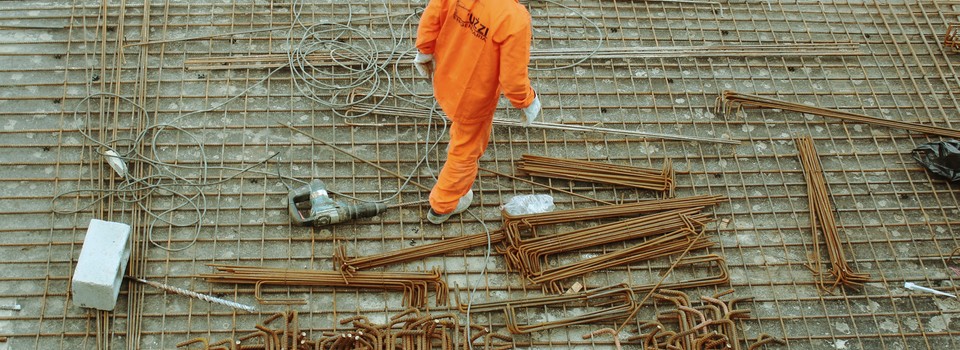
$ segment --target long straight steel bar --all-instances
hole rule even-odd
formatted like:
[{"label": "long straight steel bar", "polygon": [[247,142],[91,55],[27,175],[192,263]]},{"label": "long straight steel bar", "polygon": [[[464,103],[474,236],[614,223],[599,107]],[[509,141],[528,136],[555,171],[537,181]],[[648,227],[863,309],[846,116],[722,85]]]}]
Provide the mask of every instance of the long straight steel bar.
[{"label": "long straight steel bar", "polygon": [[280,125],[284,126],[294,131],[307,137],[316,142],[342,153],[376,168],[381,171],[391,175],[399,179],[407,181],[411,184],[427,191],[433,190],[432,188],[421,184],[407,177],[383,167],[371,161],[356,155],[342,148],[318,138],[311,134],[287,124],[280,123]]},{"label": "long straight steel bar", "polygon": [[[527,126],[520,122],[494,118],[492,125],[514,127],[525,127],[549,130],[580,132],[586,132],[647,138],[680,141],[703,142],[738,145],[742,143],[737,140],[700,137],[657,133],[641,131],[617,129],[583,125],[534,122]],[[347,110],[346,115],[357,115],[374,114],[393,117],[397,116],[424,119],[430,119],[430,111],[425,109],[405,107],[394,107],[364,103],[352,103],[351,107]]]},{"label": "long straight steel bar", "polygon": [[[341,253],[334,257],[335,264],[340,270],[349,273],[359,270],[388,265],[435,256],[486,245],[488,241],[488,233],[481,233],[446,239],[429,244],[392,251],[370,256],[347,258]],[[489,233],[489,243],[498,245],[505,237],[502,231],[498,230]]]},{"label": "long straight steel bar", "polygon": [[[865,54],[856,43],[796,43],[790,44],[720,45],[685,46],[573,48],[543,49],[530,50],[530,61],[570,60],[588,58],[593,59],[624,59],[681,58],[700,57],[705,58],[740,57],[857,56]],[[288,56],[284,54],[256,54],[250,55],[217,56],[189,58],[184,61],[184,66],[191,70],[258,69],[268,69],[281,67],[289,64]],[[338,52],[335,57],[333,53],[316,53],[307,55],[303,58],[314,67],[337,66],[354,63],[359,64],[359,57],[351,57],[349,53]],[[400,54],[391,56],[389,52],[379,52],[374,56],[380,58],[380,64],[386,64],[386,60],[409,60],[413,58],[411,53]],[[271,31],[279,28],[269,28],[255,31]]]},{"label": "long straight steel bar", "polygon": [[[859,287],[870,280],[870,275],[854,272],[847,264],[835,219],[821,164],[812,139],[808,137],[801,137],[796,139],[796,144],[806,180],[808,184],[808,202],[810,210],[810,226],[813,233],[814,257],[813,255],[815,272],[819,275],[819,286],[823,291],[830,292],[837,286],[841,284],[846,286]],[[822,233],[831,263],[830,275],[835,279],[832,283],[827,283],[824,277],[826,273],[822,269],[820,258],[820,250],[818,227]]]},{"label": "long straight steel bar", "polygon": [[[460,301],[459,290],[454,291],[458,310],[465,313],[469,307],[471,312],[504,312],[506,326],[513,334],[523,334],[572,325],[594,323],[609,320],[620,319],[636,308],[634,291],[624,283],[574,294],[550,295],[541,297],[517,299],[468,305]],[[535,324],[520,324],[517,315],[519,309],[532,308],[561,307],[581,309],[586,308],[603,308],[574,316]]]},{"label": "long straight steel bar", "polygon": [[895,129],[900,129],[933,135],[955,138],[960,138],[960,130],[900,121],[891,120],[855,113],[832,109],[810,106],[803,104],[784,101],[762,96],[738,93],[727,89],[717,101],[717,111],[725,113],[744,107],[769,108],[816,115],[849,121],[882,126]]}]

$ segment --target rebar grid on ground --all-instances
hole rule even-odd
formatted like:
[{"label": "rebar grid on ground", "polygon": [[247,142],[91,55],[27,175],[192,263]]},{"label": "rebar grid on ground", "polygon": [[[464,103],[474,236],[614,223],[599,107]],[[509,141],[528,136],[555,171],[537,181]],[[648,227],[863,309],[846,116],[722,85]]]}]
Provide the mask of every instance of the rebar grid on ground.
[{"label": "rebar grid on ground", "polygon": [[[482,166],[508,170],[521,152],[615,161],[622,164],[657,164],[668,157],[687,173],[678,178],[678,194],[719,193],[731,198],[714,212],[722,221],[709,229],[730,266],[733,286],[756,296],[751,319],[739,321],[741,327],[787,337],[793,350],[827,347],[936,349],[959,348],[956,311],[939,300],[900,289],[905,279],[955,292],[960,280],[943,261],[958,243],[955,186],[928,177],[903,153],[925,140],[922,135],[821,120],[767,109],[751,111],[749,119],[726,119],[710,112],[718,90],[729,89],[931,125],[949,125],[958,112],[956,55],[943,48],[944,27],[957,21],[958,7],[942,1],[850,1],[730,3],[724,16],[692,5],[653,2],[565,1],[599,24],[609,46],[856,42],[864,52],[862,56],[624,60],[589,61],[575,68],[532,76],[544,99],[544,116],[550,121],[732,138],[745,141],[742,146],[719,149],[707,144],[664,142],[629,137],[497,127]],[[136,97],[161,121],[220,102],[263,77],[256,71],[182,71],[182,59],[281,49],[286,33],[222,34],[291,26],[290,8],[279,2],[103,3],[79,2],[57,4],[22,1],[4,5],[3,82],[0,137],[5,165],[0,180],[4,223],[2,298],[17,298],[24,310],[0,315],[12,328],[4,335],[12,348],[163,348],[198,335],[229,337],[234,325],[257,318],[134,285],[121,288],[121,301],[113,313],[88,313],[69,304],[69,275],[90,215],[127,222],[132,213],[117,202],[69,217],[51,214],[44,203],[56,192],[109,179],[110,169],[79,143],[69,115],[80,95],[106,90]],[[196,251],[169,255],[143,246],[129,271],[138,276],[253,304],[253,288],[206,284],[191,277],[210,263],[327,266],[334,238],[381,251],[413,241],[438,240],[452,232],[480,232],[470,221],[448,224],[442,234],[421,228],[417,210],[388,212],[380,223],[359,222],[325,230],[305,231],[291,227],[278,204],[287,191],[274,179],[277,171],[300,178],[327,177],[339,188],[372,198],[394,183],[277,127],[272,119],[292,120],[336,144],[368,154],[400,172],[415,160],[413,136],[426,130],[424,123],[382,116],[345,124],[327,111],[300,100],[281,71],[258,90],[188,125],[215,148],[219,166],[249,166],[249,156],[290,149],[269,168],[274,175],[247,175],[216,189],[215,222],[206,221]],[[836,214],[846,234],[846,254],[878,280],[863,290],[844,290],[822,297],[802,262],[810,252],[803,179],[791,140],[799,133],[814,134],[831,187]],[[536,48],[590,46],[597,35],[562,8],[532,1]],[[343,313],[393,314],[400,305],[354,304],[352,300],[399,293],[360,293],[289,287],[315,301],[332,301],[329,307],[301,314],[316,332]],[[320,2],[305,5],[305,22],[347,20],[352,13],[386,14],[381,2]],[[494,206],[507,197],[541,190],[508,180],[483,176],[483,200],[477,203],[488,223],[499,221]],[[91,116],[105,123],[98,131],[124,133],[137,112],[108,98],[92,102]],[[516,343],[544,349],[612,346],[609,337],[584,342],[575,328]],[[450,254],[437,260],[454,279],[473,274],[478,250]],[[553,180],[550,185],[612,201],[634,198],[633,193]],[[514,282],[481,286],[479,292],[518,298],[528,293]],[[189,164],[190,146],[173,139],[161,143],[180,164]],[[552,192],[561,208],[589,206],[593,203]],[[417,3],[390,1],[388,13],[412,13]],[[144,51],[130,44],[200,36],[204,39],[150,45]],[[636,279],[652,273],[640,266],[621,270]],[[385,38],[387,21],[379,19],[369,30]],[[591,279],[597,283],[622,281],[621,273]],[[187,243],[174,229],[166,240],[176,245]],[[491,267],[491,279],[505,276],[502,267]],[[518,119],[506,105],[497,116]],[[395,268],[416,269],[427,265],[417,263]]]}]

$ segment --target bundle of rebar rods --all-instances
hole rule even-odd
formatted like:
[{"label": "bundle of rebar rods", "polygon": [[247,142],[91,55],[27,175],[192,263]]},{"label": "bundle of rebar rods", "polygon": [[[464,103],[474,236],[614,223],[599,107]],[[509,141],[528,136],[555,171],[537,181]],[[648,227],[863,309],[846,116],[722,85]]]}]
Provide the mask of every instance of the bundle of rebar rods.
[{"label": "bundle of rebar rods", "polygon": [[[696,196],[690,197],[643,201],[636,203],[602,206],[535,214],[512,216],[504,213],[503,229],[506,246],[498,249],[504,255],[510,269],[517,271],[532,281],[536,277],[542,274],[549,255],[611,243],[647,237],[687,228],[695,231],[711,220],[708,215],[699,213],[706,206],[711,206],[726,199],[721,196]],[[548,225],[580,221],[640,215],[649,214],[645,216],[562,233],[536,236],[536,228]],[[562,289],[557,280],[544,280],[546,290],[557,291]],[[627,263],[625,259],[618,259],[616,255],[609,255],[607,263]],[[533,238],[523,238],[526,231],[534,234]],[[588,273],[590,270],[583,269],[570,272]],[[571,277],[561,274],[560,279]],[[698,246],[706,243],[694,242]]]},{"label": "bundle of rebar rods", "polygon": [[[800,137],[795,140],[808,189],[808,202],[810,210],[810,227],[813,233],[814,260],[813,264],[815,271],[819,276],[819,288],[824,291],[830,292],[837,286],[841,284],[846,286],[859,287],[870,279],[869,274],[861,274],[854,271],[847,264],[835,219],[829,193],[821,164],[812,139],[808,137]],[[827,282],[822,267],[818,229],[823,233],[823,237],[831,265],[829,273],[833,278],[833,282]]]},{"label": "bundle of rebar rods", "polygon": [[548,225],[590,220],[605,219],[640,215],[678,209],[684,209],[713,206],[726,200],[726,197],[713,195],[700,195],[700,196],[665,198],[667,199],[644,200],[633,203],[617,204],[533,214],[521,215],[511,215],[502,211],[503,223],[503,229],[506,237],[512,245],[520,242],[522,232],[526,230],[535,230],[536,227]]},{"label": "bundle of rebar rods", "polygon": [[606,224],[550,235],[516,240],[506,247],[503,252],[509,267],[531,278],[541,274],[548,255],[570,251],[612,243],[643,238],[666,233],[688,227],[690,222],[701,223],[709,220],[708,216],[700,213],[702,207],[672,210]]},{"label": "bundle of rebar rods", "polygon": [[[493,125],[519,127],[575,132],[588,132],[606,135],[616,135],[667,140],[690,141],[730,144],[739,144],[742,142],[735,140],[656,133],[644,131],[619,129],[579,124],[566,124],[539,122],[533,122],[529,124],[524,124],[518,121],[499,119],[494,118]],[[351,116],[357,116],[371,114],[395,117],[402,117],[424,119],[429,119],[431,115],[430,109],[390,106],[386,105],[361,102],[355,102],[351,99],[351,105],[344,115]]]},{"label": "bundle of rebar rods", "polygon": [[[459,290],[455,292],[458,309],[462,312],[467,312],[468,308],[470,312],[503,312],[505,316],[505,325],[512,334],[524,334],[556,328],[582,324],[589,324],[612,320],[622,320],[637,307],[634,293],[630,287],[623,284],[611,286],[573,294],[567,294],[483,303],[476,303],[469,305],[461,303],[459,297]],[[520,310],[529,308],[542,310],[546,308],[562,308],[566,310],[588,310],[587,312],[573,316],[538,323],[528,324],[521,322],[518,316]]]},{"label": "bundle of rebar rods", "polygon": [[[530,61],[553,60],[580,60],[586,57],[593,59],[628,59],[709,57],[781,57],[816,56],[855,56],[865,54],[856,43],[783,43],[779,44],[675,46],[634,47],[602,47],[535,49],[530,51]],[[187,69],[194,70],[253,69],[264,69],[281,67],[289,64],[289,54],[266,54],[196,57],[186,59],[184,65]],[[386,64],[388,60],[412,60],[414,55],[391,55],[389,51],[363,55],[340,51],[327,53],[313,53],[299,58],[313,67],[342,67],[364,63],[370,65],[369,58],[375,58],[378,65]]]},{"label": "bundle of rebar rods", "polygon": [[599,183],[665,192],[666,197],[672,197],[674,186],[674,171],[670,159],[665,159],[663,169],[655,169],[581,160],[528,155],[524,154],[516,166],[517,172],[533,176],[564,179],[578,181]]},{"label": "bundle of rebar rods", "polygon": [[697,232],[689,228],[684,228],[647,240],[631,247],[604,254],[565,265],[545,270],[529,279],[534,283],[543,285],[547,290],[559,293],[566,289],[559,282],[565,279],[617,266],[627,265],[680,253],[689,249],[701,249],[713,246],[713,242],[706,238],[697,238]]},{"label": "bundle of rebar rods", "polygon": [[446,239],[432,243],[369,256],[350,258],[346,257],[344,248],[338,248],[338,252],[334,257],[334,265],[342,271],[351,274],[355,271],[393,264],[435,256],[486,245],[489,239],[489,244],[498,244],[505,238],[502,231],[498,230],[490,233],[482,233]]},{"label": "bundle of rebar rods", "polygon": [[[725,349],[740,350],[745,341],[738,331],[736,325],[737,320],[749,317],[750,310],[735,308],[738,303],[751,300],[753,298],[738,298],[727,301],[721,299],[724,295],[731,294],[733,289],[710,296],[702,296],[700,305],[695,307],[687,294],[676,290],[662,289],[652,297],[671,305],[672,309],[658,313],[656,320],[644,323],[639,327],[642,334],[626,339],[630,342],[639,342],[643,349],[677,349],[684,350]],[[766,344],[773,343],[785,344],[782,340],[762,333],[756,342],[748,347],[754,349]],[[671,325],[676,327],[666,327]]]},{"label": "bundle of rebar rods", "polygon": [[[349,326],[333,332],[323,332],[322,336],[314,340],[308,339],[308,334],[300,329],[297,312],[277,313],[255,326],[255,330],[235,339],[231,338],[213,342],[203,338],[195,338],[177,344],[177,348],[192,348],[198,345],[205,350],[237,350],[241,349],[274,350],[313,350],[317,349],[332,350],[381,350],[412,349],[423,350],[439,348],[447,350],[476,348],[493,349],[507,349],[512,348],[510,337],[496,333],[492,333],[485,327],[471,325],[468,339],[467,327],[459,324],[458,318],[452,314],[433,315],[414,309],[410,309],[391,317],[387,324],[377,324],[370,321],[367,317],[360,315],[340,320],[340,325]],[[279,326],[270,326],[278,320],[285,320],[284,324]]]},{"label": "bundle of rebar rods", "polygon": [[448,288],[439,270],[435,269],[430,273],[398,272],[383,273],[379,272],[355,272],[349,275],[338,271],[297,270],[260,267],[217,265],[209,265],[217,269],[216,273],[199,275],[212,283],[252,284],[256,286],[255,295],[260,303],[303,303],[302,300],[266,300],[261,298],[260,287],[264,285],[273,285],[340,288],[374,289],[392,291],[402,291],[404,304],[413,307],[421,307],[426,305],[429,289],[436,291],[436,305],[446,305],[448,301]]},{"label": "bundle of rebar rods", "polygon": [[891,120],[855,113],[832,109],[811,106],[799,103],[788,102],[762,96],[738,93],[727,89],[717,101],[717,112],[727,113],[744,107],[777,109],[820,116],[873,125],[877,125],[895,129],[900,129],[927,134],[955,138],[960,138],[960,130],[900,121]]},{"label": "bundle of rebar rods", "polygon": [[944,40],[944,47],[955,52],[960,52],[960,24],[948,25]]}]

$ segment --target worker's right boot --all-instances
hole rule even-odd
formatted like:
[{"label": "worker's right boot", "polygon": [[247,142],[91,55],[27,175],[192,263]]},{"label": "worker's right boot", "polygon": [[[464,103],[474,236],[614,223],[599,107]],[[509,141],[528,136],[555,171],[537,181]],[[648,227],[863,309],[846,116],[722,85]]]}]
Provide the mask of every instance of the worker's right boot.
[{"label": "worker's right boot", "polygon": [[438,214],[431,208],[427,215],[427,220],[434,224],[441,224],[448,220],[452,215],[459,214],[467,210],[472,202],[473,196],[472,189],[459,199],[459,200],[456,208],[451,212],[446,214]]}]

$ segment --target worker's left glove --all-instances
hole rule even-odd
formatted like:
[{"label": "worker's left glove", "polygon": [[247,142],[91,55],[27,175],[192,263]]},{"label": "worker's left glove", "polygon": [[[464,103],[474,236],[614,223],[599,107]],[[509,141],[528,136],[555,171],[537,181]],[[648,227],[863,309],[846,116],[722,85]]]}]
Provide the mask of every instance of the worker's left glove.
[{"label": "worker's left glove", "polygon": [[542,106],[538,96],[536,96],[533,101],[529,106],[522,109],[524,116],[523,125],[528,126],[537,119],[541,111]]},{"label": "worker's left glove", "polygon": [[415,67],[421,76],[425,77],[429,77],[431,75],[433,68],[433,54],[425,54],[417,52],[416,56],[413,62]]}]

